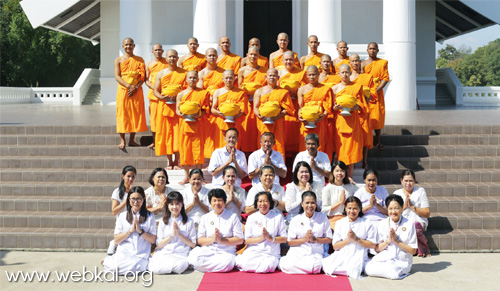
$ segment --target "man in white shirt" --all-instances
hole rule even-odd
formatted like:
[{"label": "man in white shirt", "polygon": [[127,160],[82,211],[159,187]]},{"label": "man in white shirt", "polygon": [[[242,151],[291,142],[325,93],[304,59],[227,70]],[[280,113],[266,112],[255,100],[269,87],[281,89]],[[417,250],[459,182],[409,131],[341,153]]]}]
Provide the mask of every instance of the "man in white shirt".
[{"label": "man in white shirt", "polygon": [[276,172],[275,177],[274,184],[279,184],[279,177],[285,178],[287,173],[287,168],[285,164],[284,159],[281,153],[276,151],[272,149],[275,143],[275,137],[273,133],[269,132],[264,132],[261,136],[260,142],[262,148],[254,152],[249,156],[248,165],[248,175],[252,182],[252,186],[254,186],[260,182],[260,172],[262,167],[266,165],[270,165],[274,167]]},{"label": "man in white shirt", "polygon": [[241,186],[241,179],[247,176],[247,161],[244,153],[236,149],[236,145],[238,141],[238,132],[236,128],[229,128],[225,134],[225,138],[226,146],[222,148],[217,149],[213,152],[209,163],[208,170],[212,175],[212,185],[217,186],[222,186],[224,183],[222,175],[224,167],[231,165],[235,167],[237,172],[236,186]]},{"label": "man in white shirt", "polygon": [[294,160],[293,167],[295,169],[296,164],[301,161],[307,162],[311,167],[313,174],[313,181],[321,183],[323,186],[325,183],[325,177],[329,177],[331,170],[331,166],[329,158],[327,154],[323,152],[317,150],[319,145],[319,136],[314,133],[310,133],[305,137],[306,151],[299,152]]}]

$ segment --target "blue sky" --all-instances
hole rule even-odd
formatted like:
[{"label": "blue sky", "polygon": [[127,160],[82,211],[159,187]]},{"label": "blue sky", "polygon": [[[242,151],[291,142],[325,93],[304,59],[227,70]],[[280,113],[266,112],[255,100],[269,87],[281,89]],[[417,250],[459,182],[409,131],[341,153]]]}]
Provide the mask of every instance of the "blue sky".
[{"label": "blue sky", "polygon": [[490,42],[500,37],[500,25],[494,25],[489,27],[485,28],[472,32],[453,38],[444,41],[442,45],[436,42],[436,56],[439,49],[444,48],[448,44],[452,45],[457,48],[460,48],[461,45],[465,45],[471,47],[473,52],[479,47],[485,46]]}]

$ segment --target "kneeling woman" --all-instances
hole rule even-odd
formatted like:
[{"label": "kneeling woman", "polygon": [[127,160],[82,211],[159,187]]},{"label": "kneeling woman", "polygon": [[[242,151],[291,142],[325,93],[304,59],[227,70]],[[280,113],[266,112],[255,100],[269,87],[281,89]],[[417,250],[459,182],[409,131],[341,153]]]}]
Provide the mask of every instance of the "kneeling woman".
[{"label": "kneeling woman", "polygon": [[378,243],[375,249],[377,253],[367,264],[365,268],[365,273],[370,276],[382,277],[392,279],[400,279],[408,275],[411,270],[413,260],[413,256],[417,250],[417,240],[416,231],[412,220],[410,221],[402,216],[404,202],[400,196],[392,194],[387,197],[385,203],[387,205],[389,217],[385,220],[381,221],[378,226]]},{"label": "kneeling woman", "polygon": [[155,243],[156,237],[156,225],[154,215],[146,209],[145,194],[143,187],[137,186],[131,188],[127,197],[126,206],[127,210],[119,215],[115,225],[114,238],[115,244],[119,246],[115,254],[111,256],[106,257],[103,262],[105,269],[110,270],[118,269],[118,274],[122,275],[130,272],[147,271],[151,249],[151,244]]},{"label": "kneeling woman", "polygon": [[324,272],[328,275],[347,275],[352,278],[359,279],[364,266],[368,260],[368,249],[375,248],[376,236],[376,232],[372,223],[363,218],[362,203],[357,197],[352,196],[346,199],[344,214],[348,216],[336,221],[336,227],[332,241],[335,252],[330,256],[324,259],[322,263]]},{"label": "kneeling woman", "polygon": [[200,246],[193,249],[188,256],[188,262],[197,270],[203,272],[227,272],[232,270],[235,264],[236,246],[244,242],[242,226],[239,215],[225,209],[227,198],[225,190],[219,188],[210,190],[208,194],[209,201],[213,210],[202,217],[198,228],[198,239],[197,241]]},{"label": "kneeling woman", "polygon": [[332,233],[329,221],[325,214],[318,212],[317,205],[316,194],[311,191],[305,191],[301,197],[301,206],[298,215],[293,218],[290,224],[288,232],[288,243],[290,248],[286,256],[282,257],[279,265],[281,270],[286,273],[293,274],[312,274],[319,273],[322,267],[321,263],[323,258],[323,244],[330,244],[332,241]]},{"label": "kneeling woman", "polygon": [[186,215],[182,195],[176,191],[172,191],[167,196],[166,201],[166,205],[163,210],[163,219],[159,221],[157,240],[157,246],[156,251],[150,260],[149,266],[149,270],[156,274],[161,274],[174,273],[181,274],[188,268],[189,264],[187,260],[190,250],[196,246],[196,232],[193,220]]},{"label": "kneeling woman", "polygon": [[287,235],[285,221],[283,215],[275,211],[271,211],[274,206],[273,196],[268,192],[263,191],[255,194],[254,207],[259,211],[249,216],[246,223],[245,232],[245,242],[248,246],[244,253],[236,257],[236,266],[241,271],[261,273],[265,273],[274,272],[279,263],[280,255],[280,243],[285,243]]}]

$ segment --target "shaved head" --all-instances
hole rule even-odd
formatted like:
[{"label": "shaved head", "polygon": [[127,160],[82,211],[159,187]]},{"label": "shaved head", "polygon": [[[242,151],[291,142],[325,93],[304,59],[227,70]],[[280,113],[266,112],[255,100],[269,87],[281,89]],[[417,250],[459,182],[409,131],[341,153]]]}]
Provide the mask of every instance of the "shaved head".
[{"label": "shaved head", "polygon": [[178,56],[178,52],[174,49],[169,49],[166,53],[166,55],[175,54],[177,56]]},{"label": "shaved head", "polygon": [[223,74],[223,76],[225,76],[229,75],[234,76],[234,72],[231,70],[225,70]]},{"label": "shaved head", "polygon": [[249,44],[251,45],[255,44],[259,44],[260,46],[260,40],[257,38],[252,38],[249,40]]},{"label": "shaved head", "polygon": [[248,52],[253,51],[257,52],[258,54],[260,50],[259,51],[259,47],[255,46],[251,46],[248,50]]},{"label": "shaved head", "polygon": [[321,61],[322,61],[326,59],[329,59],[327,60],[331,61],[331,59],[330,55],[326,54],[324,54],[321,58],[320,62]]},{"label": "shaved head", "polygon": [[206,51],[207,56],[210,52],[214,52],[217,53],[217,50],[214,48],[208,48]]},{"label": "shaved head", "polygon": [[224,36],[222,37],[221,37],[219,41],[220,43],[225,41],[230,42],[230,41],[229,37],[225,36]]},{"label": "shaved head", "polygon": [[344,41],[340,41],[337,43],[337,47],[340,47],[342,45],[347,46],[347,43]]},{"label": "shaved head", "polygon": [[186,75],[186,77],[188,77],[192,75],[194,75],[198,76],[198,72],[194,70],[190,70],[192,71],[188,71]]},{"label": "shaved head", "polygon": [[193,37],[191,37],[188,39],[188,43],[192,41],[196,42],[197,44],[198,42],[197,38]]},{"label": "shaved head", "polygon": [[290,55],[293,59],[295,57],[293,52],[291,51],[285,51],[287,52],[283,53],[283,59],[286,57],[290,57]]},{"label": "shaved head", "polygon": [[343,71],[341,70],[346,69],[350,72],[351,72],[351,67],[347,64],[343,64],[339,67],[339,71]]},{"label": "shaved head", "polygon": [[278,70],[274,68],[271,68],[267,70],[267,74],[273,73],[278,74]]},{"label": "shaved head", "polygon": [[134,40],[132,38],[128,37],[126,37],[123,41],[122,43],[125,43],[126,41],[130,41],[135,44]]},{"label": "shaved head", "polygon": [[317,73],[319,72],[318,67],[315,66],[315,65],[311,65],[307,67],[307,72],[312,71],[316,72]]},{"label": "shaved head", "polygon": [[286,37],[284,38],[289,39],[288,34],[284,32],[282,32],[278,34],[278,39],[281,37]]},{"label": "shaved head", "polygon": [[378,49],[378,44],[375,42],[370,42],[368,45],[369,48],[372,44],[373,45]]},{"label": "shaved head", "polygon": [[156,48],[154,47],[158,47],[162,48],[162,45],[158,43],[156,43],[151,47],[154,49]]},{"label": "shaved head", "polygon": [[349,57],[349,59],[350,61],[355,60],[359,60],[360,58],[358,54],[351,54]]},{"label": "shaved head", "polygon": [[315,35],[311,35],[308,37],[308,41],[312,40],[310,39],[316,39],[314,40],[318,41],[318,37]]}]

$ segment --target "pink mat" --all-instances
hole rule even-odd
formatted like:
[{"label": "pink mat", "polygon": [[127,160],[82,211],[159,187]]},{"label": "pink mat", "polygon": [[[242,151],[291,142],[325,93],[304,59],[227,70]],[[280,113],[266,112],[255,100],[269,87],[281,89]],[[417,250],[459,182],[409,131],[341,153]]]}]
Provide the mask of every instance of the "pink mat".
[{"label": "pink mat", "polygon": [[339,276],[335,278],[323,274],[311,275],[292,275],[277,271],[273,273],[263,274],[259,274],[234,271],[227,273],[205,273],[201,282],[197,290],[200,291],[214,290],[219,291],[228,291],[273,290],[277,291],[300,290],[312,290],[316,291],[325,290],[342,291],[347,290],[352,291],[348,277],[344,276]]}]

